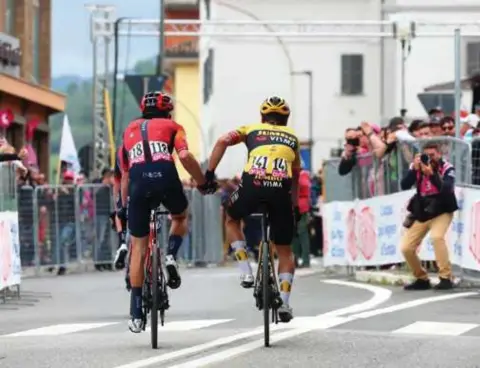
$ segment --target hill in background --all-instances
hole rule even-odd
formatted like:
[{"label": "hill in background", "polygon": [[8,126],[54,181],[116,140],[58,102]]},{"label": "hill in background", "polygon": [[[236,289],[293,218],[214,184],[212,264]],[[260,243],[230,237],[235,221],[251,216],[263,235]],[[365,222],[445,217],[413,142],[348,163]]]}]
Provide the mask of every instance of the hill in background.
[{"label": "hill in background", "polygon": [[[92,79],[73,75],[67,75],[52,78],[52,89],[67,95],[67,103],[66,112],[68,115],[77,150],[88,143],[92,142],[93,136],[93,122],[92,96],[93,90]],[[118,82],[117,99],[117,119],[120,129],[124,126],[131,120],[138,115],[138,106],[127,86],[122,82]],[[50,119],[50,147],[51,157],[56,156],[59,152],[63,114],[57,114]],[[134,74],[153,74],[156,69],[152,58],[137,62],[131,73]],[[110,97],[113,93],[110,89]]]}]

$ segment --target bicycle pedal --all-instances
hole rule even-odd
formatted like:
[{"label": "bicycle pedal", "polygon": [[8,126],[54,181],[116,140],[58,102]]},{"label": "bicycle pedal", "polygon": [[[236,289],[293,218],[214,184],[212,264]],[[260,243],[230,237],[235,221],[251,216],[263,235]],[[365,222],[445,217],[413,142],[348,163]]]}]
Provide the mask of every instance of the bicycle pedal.
[{"label": "bicycle pedal", "polygon": [[274,309],[279,309],[283,304],[283,300],[278,296],[273,299]]}]

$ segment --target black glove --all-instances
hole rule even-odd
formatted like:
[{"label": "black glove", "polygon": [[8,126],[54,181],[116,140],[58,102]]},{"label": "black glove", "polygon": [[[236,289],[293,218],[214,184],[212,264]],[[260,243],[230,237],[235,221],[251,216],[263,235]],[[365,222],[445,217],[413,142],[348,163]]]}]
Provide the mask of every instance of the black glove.
[{"label": "black glove", "polygon": [[218,183],[214,181],[211,182],[207,181],[206,180],[205,184],[197,186],[198,190],[203,194],[215,194],[218,188]]},{"label": "black glove", "polygon": [[122,221],[127,221],[127,209],[126,207],[122,207],[119,209],[117,209],[117,214],[118,218]]},{"label": "black glove", "polygon": [[207,170],[205,173],[205,178],[207,182],[211,182],[215,181],[215,173],[216,172],[212,171]]},{"label": "black glove", "polygon": [[298,206],[295,206],[294,209],[294,216],[295,224],[298,224],[299,220],[300,222],[301,214]]}]

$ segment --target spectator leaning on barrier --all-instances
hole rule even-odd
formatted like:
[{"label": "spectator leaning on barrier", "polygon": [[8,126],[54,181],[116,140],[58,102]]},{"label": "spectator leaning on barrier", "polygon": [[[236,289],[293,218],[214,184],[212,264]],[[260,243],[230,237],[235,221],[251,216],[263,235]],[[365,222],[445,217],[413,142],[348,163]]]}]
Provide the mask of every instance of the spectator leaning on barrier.
[{"label": "spectator leaning on barrier", "polygon": [[454,190],[455,186],[455,170],[453,166],[442,159],[438,143],[432,142],[426,144],[423,149],[423,153],[415,156],[408,172],[401,181],[401,190],[407,190],[415,186],[417,191],[410,201],[407,209],[410,213],[404,224],[406,229],[401,242],[401,249],[407,263],[412,271],[415,278],[414,282],[405,286],[405,290],[425,290],[431,287],[427,272],[422,266],[416,250],[429,231],[435,251],[435,256],[439,271],[440,283],[434,287],[438,289],[449,289],[453,287],[452,276],[452,270],[445,238],[448,229],[452,221],[453,214],[458,208]]},{"label": "spectator leaning on barrier", "polygon": [[[310,247],[309,224],[309,218],[311,199],[311,180],[309,171],[305,170],[303,160],[302,161],[302,169],[299,176],[298,189],[298,202],[300,218],[298,219],[297,226],[297,231],[293,239],[292,246],[295,257],[295,262],[297,267],[310,267]],[[300,258],[302,262],[300,263]]]},{"label": "spectator leaning on barrier", "polygon": [[378,148],[381,143],[381,137],[380,139],[381,130],[377,125],[364,122],[359,128],[348,128],[345,132],[345,142],[340,164],[338,169],[339,175],[343,176],[348,174],[358,162],[358,155],[363,155],[369,153],[373,149],[375,154],[375,149]]},{"label": "spectator leaning on barrier", "polygon": [[339,175],[343,176],[349,174],[355,165],[357,152],[359,148],[360,142],[360,133],[357,129],[349,128],[345,131],[345,141],[344,148],[341,159],[338,169]]},{"label": "spectator leaning on barrier", "polygon": [[395,192],[398,188],[397,165],[398,167],[397,152],[397,134],[402,131],[406,131],[406,127],[403,118],[399,117],[395,117],[391,119],[383,137],[372,134],[372,129],[368,123],[362,123],[362,129],[369,137],[372,146],[373,152],[378,159],[382,159],[379,162],[378,173],[376,178],[377,186],[377,194]]}]

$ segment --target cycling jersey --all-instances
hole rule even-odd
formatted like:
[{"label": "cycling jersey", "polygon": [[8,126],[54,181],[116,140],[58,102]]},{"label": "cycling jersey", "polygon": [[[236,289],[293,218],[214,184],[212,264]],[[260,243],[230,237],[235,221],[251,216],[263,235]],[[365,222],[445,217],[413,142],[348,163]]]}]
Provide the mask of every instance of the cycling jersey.
[{"label": "cycling jersey", "polygon": [[[281,183],[290,182],[292,177],[292,169],[295,161],[299,156],[299,142],[292,128],[284,126],[280,126],[264,123],[259,123],[240,127],[236,130],[230,133],[230,139],[234,142],[243,141],[247,147],[248,153],[248,161],[244,167],[244,172],[261,181],[263,186],[271,186],[282,187]],[[300,165],[298,162],[297,169]]]},{"label": "cycling jersey", "polygon": [[122,169],[126,171],[137,165],[141,165],[151,163],[174,163],[172,154],[174,149],[178,152],[188,149],[185,132],[183,127],[170,119],[164,119],[156,118],[154,119],[138,119],[129,124],[124,132],[123,141],[123,153],[120,158]]},{"label": "cycling jersey", "polygon": [[130,234],[136,237],[147,236],[149,232],[150,210],[163,204],[171,214],[175,215],[184,212],[188,205],[173,157],[173,150],[180,152],[188,149],[185,132],[182,126],[170,119],[153,118],[155,119],[138,119],[129,124],[125,130],[120,161],[120,166],[124,172],[128,172],[129,181],[128,200],[128,223]]},{"label": "cycling jersey", "polygon": [[236,144],[244,141],[248,151],[248,161],[244,167],[241,184],[237,190],[231,195],[227,211],[230,217],[236,220],[243,219],[252,213],[258,211],[260,203],[266,204],[269,216],[270,228],[272,241],[278,245],[290,245],[293,238],[294,228],[294,221],[292,208],[291,189],[292,178],[294,169],[300,170],[299,142],[292,128],[261,123],[241,127],[229,134],[230,144]]}]

